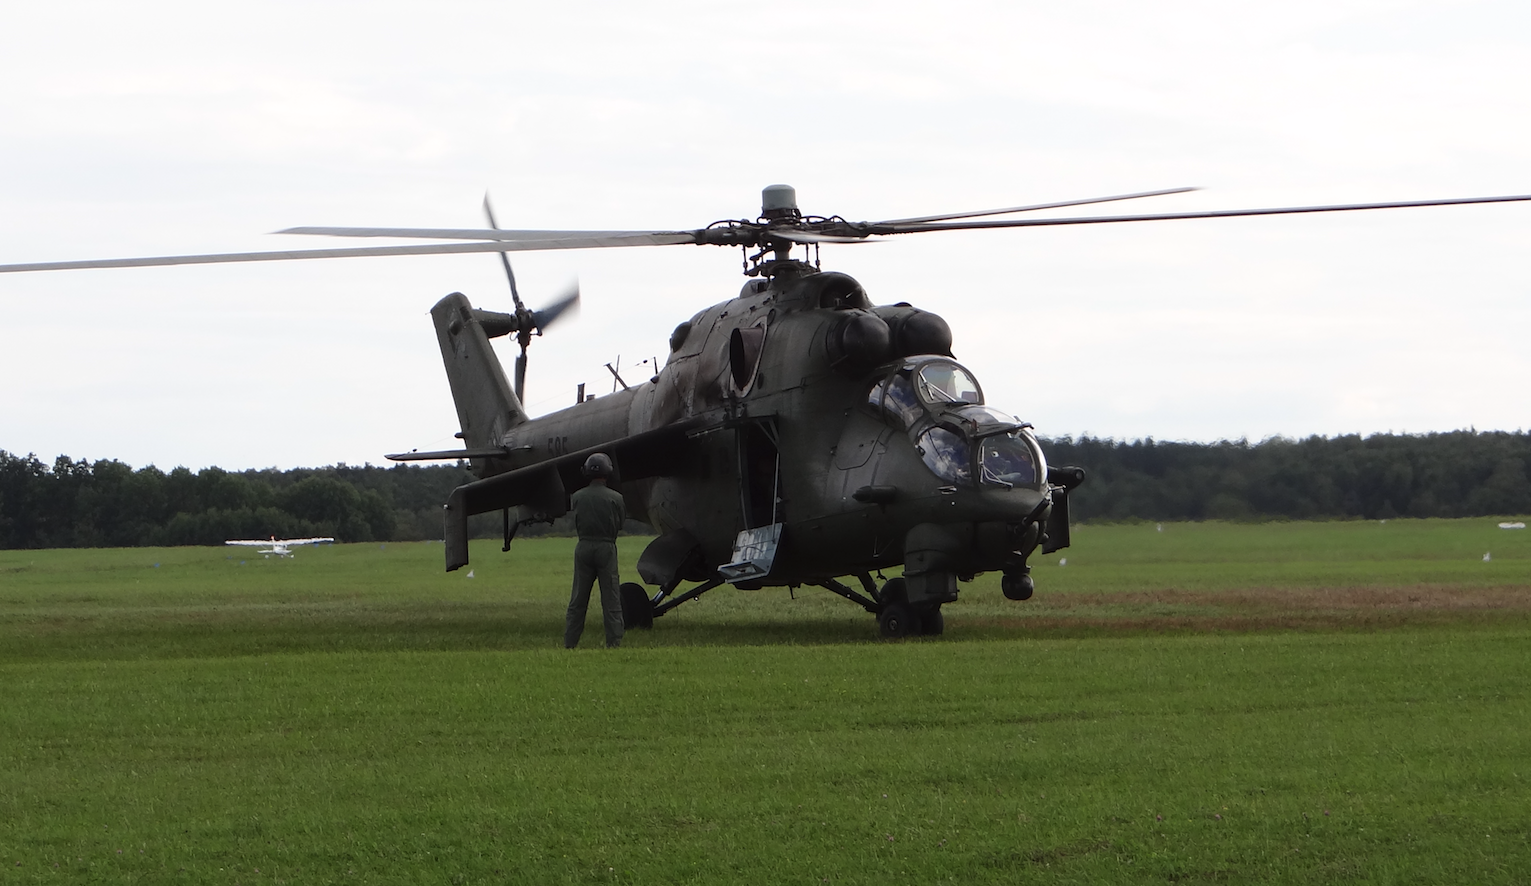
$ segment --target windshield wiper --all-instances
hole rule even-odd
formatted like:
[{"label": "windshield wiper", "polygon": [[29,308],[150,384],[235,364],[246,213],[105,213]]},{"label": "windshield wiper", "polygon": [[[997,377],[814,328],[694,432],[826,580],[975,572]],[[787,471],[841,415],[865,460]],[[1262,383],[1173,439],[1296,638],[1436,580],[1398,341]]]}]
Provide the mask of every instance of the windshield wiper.
[{"label": "windshield wiper", "polygon": [[983,470],[983,479],[987,482],[992,482],[1001,485],[1007,489],[1013,489],[1015,484],[1001,478],[986,467]]}]

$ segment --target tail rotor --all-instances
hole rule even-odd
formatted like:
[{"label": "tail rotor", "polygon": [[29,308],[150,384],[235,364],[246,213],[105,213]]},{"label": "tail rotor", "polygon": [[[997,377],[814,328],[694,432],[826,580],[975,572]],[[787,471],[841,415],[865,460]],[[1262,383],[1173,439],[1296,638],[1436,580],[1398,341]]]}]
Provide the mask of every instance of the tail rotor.
[{"label": "tail rotor", "polygon": [[[514,365],[514,392],[520,403],[525,404],[525,382],[528,348],[533,335],[541,336],[546,329],[567,313],[577,313],[580,297],[577,281],[556,301],[540,311],[529,310],[520,297],[512,266],[505,251],[498,254],[507,278],[515,309],[512,315],[497,315],[504,320],[494,326],[500,335],[515,332],[520,350]],[[483,204],[485,215],[491,229],[500,230],[494,215],[489,196],[486,192]]]}]

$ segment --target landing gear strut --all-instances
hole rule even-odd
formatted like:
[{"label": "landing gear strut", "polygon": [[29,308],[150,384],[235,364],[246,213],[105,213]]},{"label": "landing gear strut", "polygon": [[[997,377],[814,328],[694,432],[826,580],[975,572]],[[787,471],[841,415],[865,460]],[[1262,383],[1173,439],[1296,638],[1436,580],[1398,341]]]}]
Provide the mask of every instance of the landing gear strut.
[{"label": "landing gear strut", "polygon": [[934,604],[923,611],[920,616],[920,634],[924,636],[941,636],[944,631],[944,617],[942,613],[940,604]]},{"label": "landing gear strut", "polygon": [[[906,579],[899,577],[888,580],[879,591],[868,573],[857,574],[865,593],[856,591],[834,579],[826,579],[817,584],[861,606],[876,615],[880,634],[885,639],[898,639],[910,636],[940,636],[944,631],[944,617],[941,611],[941,603],[928,600],[915,604],[910,602]],[[722,579],[716,577],[672,599],[669,595],[679,583],[663,588],[650,598],[643,586],[630,582],[620,586],[625,627],[651,629],[654,619],[724,583]]]}]

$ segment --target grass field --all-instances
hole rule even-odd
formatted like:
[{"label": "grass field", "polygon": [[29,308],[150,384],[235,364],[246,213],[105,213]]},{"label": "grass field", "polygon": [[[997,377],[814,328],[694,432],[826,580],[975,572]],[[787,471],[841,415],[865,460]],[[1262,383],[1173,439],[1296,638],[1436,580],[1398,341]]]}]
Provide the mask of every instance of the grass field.
[{"label": "grass field", "polygon": [[[0,552],[0,883],[546,883],[1231,882],[1524,883],[1531,875],[1531,537],[1482,521],[1081,527],[1071,549],[1036,563],[1038,596],[1024,605],[1003,600],[991,575],[965,587],[940,639],[880,643],[870,616],[825,591],[717,591],[630,635],[622,650],[559,649],[571,543],[560,538],[474,546],[473,576],[442,573],[440,544],[333,546],[274,561],[214,548]],[[623,540],[626,575],[645,540]],[[597,615],[586,644],[600,645]]]}]

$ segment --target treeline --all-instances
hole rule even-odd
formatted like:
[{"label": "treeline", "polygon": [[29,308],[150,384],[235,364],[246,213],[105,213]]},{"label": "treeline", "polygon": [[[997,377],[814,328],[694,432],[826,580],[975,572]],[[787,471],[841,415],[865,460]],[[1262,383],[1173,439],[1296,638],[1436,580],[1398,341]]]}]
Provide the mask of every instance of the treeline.
[{"label": "treeline", "polygon": [[[342,542],[441,540],[443,533],[443,506],[454,487],[476,480],[464,461],[446,465],[348,466],[231,472],[213,466],[194,472],[182,466],[166,472],[154,466],[137,469],[115,460],[85,461],[59,456],[50,467],[32,455],[22,457],[0,450],[0,549],[201,545],[221,545],[225,540],[330,536]],[[500,537],[504,527],[498,512],[469,518],[469,535],[477,538]],[[566,515],[550,523],[522,527],[518,535],[573,534],[572,516]],[[625,531],[640,533],[652,531],[644,524],[630,520]]]},{"label": "treeline", "polygon": [[1157,442],[1152,439],[1128,442],[1086,437],[1043,441],[1049,463],[1085,466],[1088,478],[1071,499],[1071,517],[1076,520],[1133,520],[1374,519],[1531,514],[1531,481],[1526,468],[1531,459],[1531,433],[1458,431],[1432,434],[1313,437],[1299,440],[1275,438],[1256,443],[1229,440],[1211,444]]},{"label": "treeline", "polygon": [[438,539],[442,536],[442,506],[453,487],[474,479],[465,465],[376,467],[340,465],[316,469],[227,471],[214,467],[195,472],[182,467],[166,472],[152,466],[138,469],[114,460],[78,461],[60,455],[50,467],[31,455],[22,457],[0,450],[0,548],[32,548],[217,544],[236,538],[332,536],[343,542]]},{"label": "treeline", "polygon": [[[1075,521],[1172,520],[1373,519],[1531,514],[1531,434],[1460,431],[1440,434],[1230,441],[1207,444],[1063,437],[1043,442],[1050,463],[1085,466],[1089,477],[1070,502]],[[337,466],[314,469],[242,471],[134,468],[111,459],[92,463],[61,456],[51,465],[0,450],[0,548],[24,548],[220,544],[226,539],[328,535],[345,542],[440,539],[443,504],[454,487],[474,479],[464,463],[435,466]],[[472,518],[470,534],[491,538],[502,531],[497,514]],[[569,531],[567,517],[550,526],[535,525],[521,530],[524,535]]]}]

